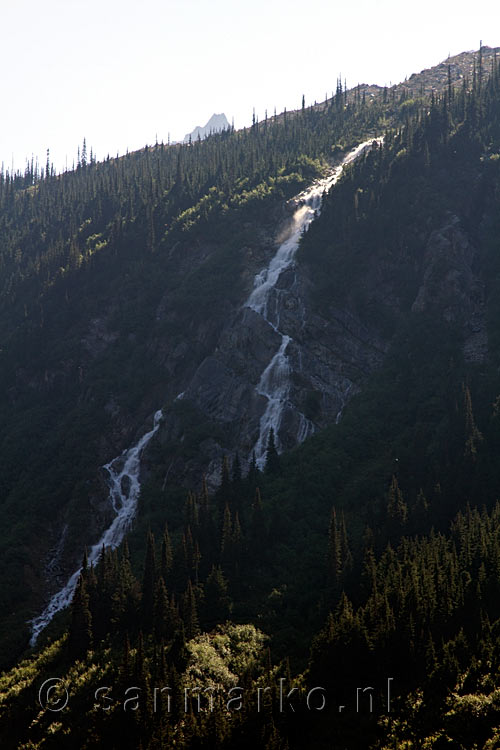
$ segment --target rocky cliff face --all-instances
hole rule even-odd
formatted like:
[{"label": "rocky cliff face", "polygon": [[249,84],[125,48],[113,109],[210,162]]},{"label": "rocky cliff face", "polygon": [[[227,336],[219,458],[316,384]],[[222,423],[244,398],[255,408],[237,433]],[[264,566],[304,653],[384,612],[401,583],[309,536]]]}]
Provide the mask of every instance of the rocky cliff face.
[{"label": "rocky cliff face", "polygon": [[[185,415],[187,408],[197,425],[202,421],[212,425],[212,434],[198,444],[195,457],[183,456],[180,450],[173,461],[173,476],[184,476],[197,485],[203,472],[213,486],[217,483],[222,455],[238,453],[243,462],[248,461],[256,444],[267,400],[259,391],[259,380],[275,355],[283,334],[290,339],[286,347],[290,384],[284,405],[277,437],[281,450],[290,449],[317,430],[340,419],[343,409],[351,397],[361,389],[364,381],[382,362],[392,338],[380,332],[367,315],[362,315],[349,304],[336,305],[333,300],[327,315],[319,314],[314,304],[314,289],[305,264],[292,263],[279,277],[270,297],[271,321],[279,322],[279,332],[243,303],[225,323],[212,350],[202,360],[186,384],[179,388],[181,395],[167,406],[160,438],[165,446],[181,446],[190,440]],[[476,250],[455,215],[450,215],[442,226],[423,236],[421,261],[415,271],[417,291],[410,314],[431,313],[462,330],[465,360],[479,362],[487,356],[484,285],[476,269]],[[398,301],[398,283],[392,267],[379,268],[376,274],[369,268],[360,270],[358,282],[366,286],[366,295],[376,298],[381,290],[393,300],[393,314],[396,319],[404,312]],[[271,256],[279,243],[274,248],[268,243],[264,256]],[[287,227],[280,227],[280,242]]]},{"label": "rocky cliff face", "polygon": [[[255,304],[254,293],[284,246],[298,236],[297,214],[306,208],[300,196],[259,219],[259,225],[253,227],[253,242],[235,242],[231,280],[237,292],[219,300],[205,317],[194,310],[195,298],[182,303],[182,290],[190,290],[193,273],[209,279],[217,251],[215,242],[199,242],[195,247],[171,247],[169,261],[178,276],[158,300],[154,321],[145,341],[132,340],[148,356],[159,375],[153,387],[146,388],[135,416],[111,394],[104,407],[111,428],[102,436],[101,457],[102,465],[138,440],[151,426],[150,415],[162,406],[164,418],[155,439],[165,466],[163,486],[179,484],[198,487],[204,474],[212,488],[218,484],[222,456],[238,454],[245,468],[255,449],[262,463],[269,426],[273,424],[279,450],[290,450],[318,430],[340,420],[345,406],[383,361],[400,320],[409,315],[431,314],[462,333],[464,358],[470,362],[482,362],[487,355],[485,286],[480,274],[477,249],[456,214],[447,215],[440,226],[430,226],[419,234],[421,247],[413,257],[388,257],[384,247],[375,247],[353,271],[352,286],[345,295],[318,306],[315,299],[316,287],[305,257],[299,262],[294,255],[277,267],[263,304]],[[51,589],[59,583],[61,569],[72,570],[81,555],[81,530],[73,525],[70,508],[57,525],[65,531],[53,534],[56,554],[49,553],[46,577]],[[111,314],[103,310],[99,318],[92,318],[82,340],[83,369],[100,360],[113,347],[119,335],[111,323]],[[94,481],[89,504],[88,543],[93,543],[112,518],[105,473],[100,471]],[[386,305],[394,324],[383,330],[370,316],[371,303]],[[143,479],[159,461],[152,442],[142,461]],[[400,293],[400,279],[411,271],[412,279],[410,298]],[[321,191],[315,192],[319,202],[309,205],[311,222],[321,207]],[[277,386],[274,406],[269,396],[269,387]],[[273,420],[266,419],[271,407],[276,408]],[[360,299],[369,304],[357,305],[353,300]]]},{"label": "rocky cliff face", "polygon": [[[282,274],[276,305],[280,315],[280,330],[291,339],[286,352],[290,366],[290,387],[277,437],[283,450],[291,449],[309,434],[339,419],[346,402],[360,387],[364,379],[382,360],[385,344],[371,331],[346,310],[338,310],[335,318],[328,320],[312,312],[309,283],[295,268]],[[262,373],[271,361],[280,343],[279,335],[250,308],[242,308],[221,335],[215,351],[203,361],[181,397],[192,404],[207,418],[224,426],[225,441],[208,461],[207,470],[209,477],[216,478],[222,454],[239,452],[244,460],[248,460],[259,436],[260,422],[267,404],[266,398],[258,393],[258,384]]]},{"label": "rocky cliff face", "polygon": [[[179,395],[165,408],[165,423],[159,436],[165,447],[191,443],[185,411],[196,414],[195,423],[208,422],[212,427],[210,436],[198,443],[196,455],[190,458],[179,452],[174,461],[173,475],[187,475],[197,484],[202,473],[206,473],[209,483],[216,484],[222,456],[238,452],[243,463],[249,461],[261,433],[263,419],[269,400],[259,387],[263,374],[270,367],[281,346],[287,361],[287,388],[282,398],[281,413],[275,433],[280,450],[291,449],[317,430],[339,419],[347,400],[360,389],[363,381],[382,361],[387,345],[374,328],[346,308],[332,308],[329,317],[322,316],[313,309],[314,289],[304,267],[293,262],[280,273],[268,297],[266,319],[243,301],[226,321],[212,350],[202,360],[194,373],[185,384],[179,386]],[[298,205],[292,200],[283,212],[290,217],[279,227],[274,245],[267,245],[265,254],[268,260],[295,229],[290,215]]]},{"label": "rocky cliff face", "polygon": [[426,245],[423,260],[422,279],[418,294],[412,307],[413,312],[430,312],[440,316],[447,322],[458,326],[463,332],[463,348],[465,360],[472,362],[483,362],[487,354],[488,346],[486,324],[485,285],[477,270],[477,250],[461,226],[458,216],[451,214],[443,225],[431,233]]},{"label": "rocky cliff face", "polygon": [[[102,447],[108,461],[111,442],[121,451],[152,427],[147,416],[161,404],[164,418],[156,436],[166,468],[163,485],[180,483],[198,488],[203,474],[212,488],[218,484],[222,456],[238,454],[244,466],[258,445],[262,448],[263,422],[271,401],[262,386],[263,377],[281,356],[283,366],[276,368],[273,378],[286,377],[286,388],[279,388],[279,418],[275,420],[277,444],[281,450],[289,450],[320,429],[339,420],[348,401],[382,363],[391,343],[392,334],[381,330],[369,316],[370,304],[359,310],[348,294],[319,308],[315,303],[315,286],[306,263],[296,261],[295,256],[277,274],[266,298],[265,315],[252,302],[256,280],[297,229],[295,216],[302,203],[295,198],[261,223],[255,244],[238,246],[240,298],[221,301],[213,313],[195,324],[192,315],[184,318],[171,295],[166,293],[157,304],[155,323],[144,346],[163,375],[156,388],[144,394],[141,407],[144,423],[132,433],[130,416],[111,397],[105,408],[114,426]],[[363,267],[357,269],[353,285],[367,300],[388,301],[395,322],[406,315],[432,314],[462,333],[464,358],[479,363],[487,356],[485,287],[478,270],[478,251],[455,214],[449,214],[441,225],[421,233],[421,252],[413,259],[414,299],[402,299],[399,290],[400,257],[388,262],[383,248],[375,248]],[[77,562],[71,519],[67,517],[47,559],[46,579],[51,590],[61,583],[61,570],[71,571]],[[90,358],[99,358],[117,338],[104,317],[92,320],[82,343]],[[176,248],[171,249],[172,261],[182,277],[205,266],[217,250],[207,242],[176,258]],[[107,487],[103,475],[92,499],[92,532],[96,537],[111,520]],[[170,321],[181,334],[177,342],[162,337],[163,326]],[[147,451],[142,462],[143,479],[149,470]],[[149,457],[157,469],[158,450]],[[192,321],[186,328],[182,320]]]}]

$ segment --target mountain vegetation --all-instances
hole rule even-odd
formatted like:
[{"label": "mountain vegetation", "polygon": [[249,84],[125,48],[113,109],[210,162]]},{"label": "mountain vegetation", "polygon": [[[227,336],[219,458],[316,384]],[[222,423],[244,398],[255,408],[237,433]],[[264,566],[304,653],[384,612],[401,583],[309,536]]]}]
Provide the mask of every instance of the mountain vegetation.
[{"label": "mountain vegetation", "polygon": [[[491,53],[487,70],[481,50],[471,77],[454,84],[450,74],[438,90],[370,96],[344,91],[340,82],[332,100],[187,145],[160,145],[98,164],[83,151],[75,171],[55,176],[49,163],[43,174],[3,175],[0,181],[2,380],[2,619],[4,672],[0,680],[1,747],[262,748],[451,748],[491,750],[500,744],[500,522],[498,453],[500,449],[499,323],[500,67]],[[297,261],[311,280],[317,313],[327,318],[335,305],[368,318],[389,343],[382,364],[345,408],[342,418],[291,452],[278,455],[271,432],[264,470],[236,456],[222,460],[217,488],[209,488],[201,471],[195,488],[166,481],[173,456],[160,440],[151,443],[137,521],[119,550],[103,549],[97,566],[90,565],[77,540],[84,524],[96,536],[95,517],[106,519],[96,467],[124,448],[168,390],[160,340],[174,350],[190,332],[193,360],[214,344],[205,318],[220,319],[240,301],[260,260],[257,249],[266,222],[279,222],[281,206],[347,148],[374,135],[384,135],[383,144],[352,165],[323,201],[322,212],[302,238]],[[64,522],[74,551],[84,561],[70,611],[56,618],[33,651],[28,651],[26,621],[43,599],[43,561]],[[55,676],[61,679],[49,692],[42,687]]]},{"label": "mountain vegetation", "polygon": [[186,347],[186,330],[193,339],[191,357],[176,365],[189,371],[213,344],[214,334],[203,330],[207,321],[221,328],[231,306],[237,306],[250,279],[246,264],[256,264],[263,217],[274,227],[284,200],[291,197],[325,169],[333,152],[352,145],[385,116],[380,106],[345,111],[341,103],[332,103],[328,117],[309,109],[302,115],[291,114],[282,125],[270,119],[243,131],[221,133],[191,144],[153,147],[99,164],[87,156],[85,143],[75,170],[56,176],[49,163],[41,175],[31,164],[23,175],[0,175],[0,267],[3,286],[0,298],[2,357],[0,411],[4,428],[2,437],[1,514],[5,534],[0,541],[0,558],[5,566],[0,593],[7,637],[3,659],[26,643],[28,632],[18,628],[43,601],[44,571],[39,561],[50,558],[63,528],[67,527],[66,547],[73,550],[73,566],[81,556],[81,527],[88,526],[98,538],[95,527],[106,516],[101,501],[103,479],[95,469],[120,452],[131,440],[152,410],[176,394],[169,391],[173,373],[165,368],[166,352]]}]

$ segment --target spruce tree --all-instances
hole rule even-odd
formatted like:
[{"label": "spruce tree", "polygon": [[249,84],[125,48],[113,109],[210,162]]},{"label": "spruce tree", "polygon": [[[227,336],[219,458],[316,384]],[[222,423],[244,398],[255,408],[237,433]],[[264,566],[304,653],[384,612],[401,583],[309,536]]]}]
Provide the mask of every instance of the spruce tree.
[{"label": "spruce tree", "polygon": [[122,659],[120,667],[120,680],[122,685],[128,688],[129,680],[131,675],[131,671],[130,642],[128,633],[126,633],[124,638],[123,645]]},{"label": "spruce tree", "polygon": [[237,451],[234,458],[232,468],[232,479],[233,485],[239,485],[242,479],[242,475],[241,464],[238,452]]},{"label": "spruce tree", "polygon": [[474,460],[476,457],[479,443],[483,440],[482,434],[477,427],[475,421],[472,406],[472,400],[469,387],[464,384],[462,387],[463,393],[463,400],[465,416],[465,448],[464,452],[465,456]]},{"label": "spruce tree", "polygon": [[277,475],[280,471],[281,467],[279,458],[275,443],[275,438],[274,429],[271,427],[268,438],[264,472],[271,475]]},{"label": "spruce tree", "polygon": [[154,620],[153,624],[154,630],[154,635],[157,642],[166,641],[172,636],[171,609],[164,581],[160,576],[156,586],[154,608]]},{"label": "spruce tree", "polygon": [[189,580],[188,585],[183,597],[182,608],[182,616],[185,628],[186,639],[190,640],[200,633],[200,631],[196,598],[193,586],[191,580]]},{"label": "spruce tree", "polygon": [[251,541],[254,548],[257,546],[262,547],[265,543],[267,534],[263,504],[260,489],[257,487],[255,491],[255,495],[252,507],[251,526],[250,531]]},{"label": "spruce tree", "polygon": [[335,583],[337,583],[340,578],[342,570],[342,554],[340,534],[338,526],[336,510],[333,506],[330,520],[328,546],[328,565],[330,574],[332,575]]},{"label": "spruce tree", "polygon": [[71,609],[71,622],[69,632],[68,647],[71,658],[75,659],[83,657],[92,645],[92,619],[89,607],[89,600],[84,577],[80,575],[72,602]]},{"label": "spruce tree", "polygon": [[226,454],[224,455],[221,467],[220,482],[216,495],[217,502],[220,513],[222,514],[226,505],[232,505],[232,497],[229,460]]},{"label": "spruce tree", "polygon": [[203,623],[205,628],[209,630],[213,629],[218,623],[222,623],[229,617],[230,611],[230,598],[228,594],[228,585],[220,566],[213,566],[204,586],[203,615]]},{"label": "spruce tree", "polygon": [[171,543],[168,528],[166,524],[162,542],[161,555],[160,573],[165,583],[167,582],[172,568],[173,560],[173,556]]},{"label": "spruce tree", "polygon": [[247,484],[250,491],[253,491],[258,481],[259,473],[260,473],[257,464],[256,458],[255,451],[253,451],[246,479]]},{"label": "spruce tree", "polygon": [[390,488],[388,493],[387,506],[387,513],[389,521],[389,528],[391,533],[396,534],[400,532],[406,524],[408,514],[408,510],[398,483],[397,477],[393,475]]},{"label": "spruce tree", "polygon": [[147,546],[144,567],[142,589],[141,611],[143,623],[147,630],[151,629],[153,618],[154,603],[157,571],[156,570],[155,544],[154,537],[150,529],[147,539]]},{"label": "spruce tree", "polygon": [[229,507],[226,504],[224,511],[221,533],[220,552],[220,560],[222,568],[227,572],[229,572],[232,560],[233,548],[233,523]]}]

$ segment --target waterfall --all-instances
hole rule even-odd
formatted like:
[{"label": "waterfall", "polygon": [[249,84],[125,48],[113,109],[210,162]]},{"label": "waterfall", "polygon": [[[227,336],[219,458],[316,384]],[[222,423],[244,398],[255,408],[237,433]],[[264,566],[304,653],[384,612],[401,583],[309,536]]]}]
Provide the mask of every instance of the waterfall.
[{"label": "waterfall", "polygon": [[254,449],[258,465],[262,466],[264,460],[270,428],[274,428],[276,437],[277,433],[276,425],[279,425],[280,417],[283,407],[288,395],[290,367],[286,353],[286,349],[291,339],[287,335],[282,335],[282,342],[277,352],[262,374],[257,389],[258,394],[266,397],[268,401],[265,411],[261,418],[259,437]]},{"label": "waterfall", "polygon": [[[279,431],[284,410],[287,404],[290,388],[290,376],[291,370],[287,354],[287,349],[292,339],[280,330],[279,293],[276,286],[282,273],[292,266],[300,241],[301,235],[320,212],[322,197],[339,179],[345,167],[371,148],[375,140],[380,143],[382,139],[372,139],[358,145],[343,158],[342,162],[325,177],[317,181],[313,185],[297,196],[295,200],[298,206],[293,216],[291,232],[288,237],[278,248],[269,265],[260,271],[254,278],[254,287],[244,306],[249,307],[261,316],[281,336],[281,343],[276,353],[264,370],[256,389],[257,393],[267,398],[267,405],[260,419],[259,435],[253,449],[259,469],[264,467],[267,444],[271,427],[274,432],[276,446],[279,451],[281,447]],[[314,424],[303,414],[299,412],[299,427],[295,437],[298,444],[314,433]],[[270,300],[273,295],[277,297],[274,305],[270,305]]]},{"label": "waterfall", "polygon": [[[100,539],[90,550],[88,554],[88,564],[96,564],[103,546],[114,548],[121,543],[135,516],[140,489],[140,461],[142,452],[160,426],[162,410],[155,412],[153,428],[142,436],[137,443],[107,464],[102,467],[108,472],[109,494],[109,500],[115,515],[110,525],[103,533]],[[34,646],[39,635],[57,613],[66,607],[71,603],[81,570],[79,567],[72,575],[64,587],[53,596],[41,614],[30,621],[31,633],[30,645]]]},{"label": "waterfall", "polygon": [[[274,429],[277,449],[281,449],[279,431],[284,409],[289,399],[291,370],[287,350],[292,338],[280,330],[280,293],[276,286],[282,273],[292,266],[302,233],[320,212],[322,195],[336,183],[346,166],[372,147],[373,139],[357,146],[325,177],[316,182],[296,198],[297,208],[293,216],[291,233],[280,246],[268,265],[255,276],[253,289],[244,306],[252,309],[264,319],[282,339],[278,349],[262,373],[256,391],[268,400],[260,421],[259,435],[254,448],[257,464],[263,468],[270,429]],[[137,443],[104,466],[108,474],[110,505],[115,515],[111,523],[88,554],[88,565],[97,563],[103,546],[114,548],[120,544],[136,513],[140,487],[139,477],[141,453],[159,428],[162,413],[160,409],[155,415],[153,428],[142,436]],[[71,603],[80,573],[81,567],[72,574],[64,587],[53,596],[41,614],[30,621],[31,631],[31,646],[35,645],[39,635],[56,614]],[[299,422],[296,438],[298,444],[314,433],[314,424],[306,416],[295,409]],[[269,305],[272,294],[276,297],[274,306]],[[183,400],[185,391],[177,395],[176,400]]]}]

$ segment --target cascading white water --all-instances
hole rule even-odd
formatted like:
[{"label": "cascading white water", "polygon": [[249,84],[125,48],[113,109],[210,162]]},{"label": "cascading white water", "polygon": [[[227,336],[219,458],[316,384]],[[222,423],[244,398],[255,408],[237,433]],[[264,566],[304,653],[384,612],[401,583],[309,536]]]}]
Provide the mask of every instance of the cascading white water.
[{"label": "cascading white water", "polygon": [[[267,267],[262,270],[255,276],[253,289],[244,306],[249,307],[264,318],[269,325],[281,336],[281,343],[278,350],[263,372],[256,388],[257,392],[267,398],[268,402],[260,421],[259,437],[253,449],[258,467],[263,468],[271,428],[273,429],[277,448],[280,448],[279,430],[283,413],[290,392],[290,367],[286,351],[292,338],[280,331],[279,302],[276,286],[282,273],[292,266],[299,244],[301,235],[320,212],[322,197],[339,179],[345,167],[371,148],[374,143],[374,138],[359,145],[346,155],[340,164],[327,176],[319,180],[297,197],[298,207],[293,216],[293,223],[290,235],[280,246]],[[295,438],[299,444],[314,432],[314,424],[299,412],[299,427]],[[269,305],[272,294],[276,296],[276,305]],[[380,143],[382,139],[375,139]]]},{"label": "cascading white water", "polygon": [[344,409],[347,403],[349,395],[352,389],[352,384],[347,387],[347,388],[342,396],[341,401],[341,406],[336,416],[335,425],[339,423],[342,417]]},{"label": "cascading white water", "polygon": [[[276,286],[281,274],[292,265],[302,233],[319,213],[323,193],[328,191],[338,180],[345,166],[372,147],[373,139],[354,148],[328,176],[318,181],[297,197],[298,207],[294,214],[292,230],[287,240],[282,243],[268,266],[255,276],[253,291],[244,305],[262,316],[266,321],[282,338],[278,350],[264,370],[256,388],[257,392],[267,398],[267,406],[261,418],[259,436],[254,449],[258,466],[263,467],[270,429],[274,429],[277,447],[280,448],[279,431],[283,410],[288,398],[290,387],[290,367],[286,350],[292,339],[279,330],[279,291]],[[162,411],[158,410],[155,415],[153,429],[143,435],[137,443],[104,466],[109,475],[109,500],[115,514],[112,522],[88,554],[88,565],[97,563],[103,546],[115,548],[120,544],[135,515],[140,489],[139,475],[141,453],[159,428]],[[34,646],[39,635],[57,613],[70,604],[80,575],[81,567],[73,573],[63,588],[53,596],[41,614],[30,621],[32,635],[29,645]],[[298,411],[299,423],[296,438],[299,443],[314,432],[314,424]],[[268,310],[271,294],[276,294],[274,309]],[[183,391],[176,397],[179,401],[185,396]]]},{"label": "cascading white water", "polygon": [[[139,475],[140,471],[140,460],[142,452],[160,426],[162,411],[160,410],[155,413],[153,429],[143,435],[135,445],[125,451],[103,467],[109,473],[109,499],[115,515],[111,524],[104,532],[99,540],[90,550],[88,554],[88,565],[97,563],[103,546],[114,548],[120,544],[135,515],[140,489]],[[65,586],[53,596],[41,614],[30,621],[32,635],[29,645],[34,646],[40,633],[46,627],[56,614],[70,604],[79,578],[81,567],[69,579]]]},{"label": "cascading white water", "polygon": [[256,459],[259,465],[262,464],[266,451],[268,438],[271,427],[278,424],[283,406],[288,394],[290,369],[288,359],[286,355],[286,349],[291,339],[287,335],[282,335],[282,341],[279,349],[262,374],[256,391],[268,399],[267,408],[261,418],[259,438],[254,448]]}]

